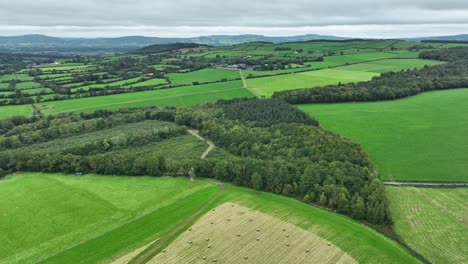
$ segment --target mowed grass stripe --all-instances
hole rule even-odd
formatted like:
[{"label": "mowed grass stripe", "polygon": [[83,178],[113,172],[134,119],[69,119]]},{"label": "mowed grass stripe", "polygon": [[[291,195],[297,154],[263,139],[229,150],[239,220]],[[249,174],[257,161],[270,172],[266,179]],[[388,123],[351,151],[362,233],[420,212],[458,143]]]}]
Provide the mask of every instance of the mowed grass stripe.
[{"label": "mowed grass stripe", "polygon": [[468,188],[427,188],[405,187],[386,187],[390,202],[390,207],[394,222],[394,229],[404,242],[433,263],[468,263],[468,224],[467,220],[468,214],[468,210],[466,206],[468,199]]},{"label": "mowed grass stripe", "polygon": [[430,92],[399,100],[382,102],[329,104],[302,105],[298,108],[317,118],[321,126],[325,128],[350,138],[356,142],[361,144],[376,164],[381,175],[386,180],[421,181],[451,181],[468,182],[468,142],[465,137],[468,133],[468,103],[468,89],[455,89],[450,90]]},{"label": "mowed grass stripe", "polygon": [[199,191],[173,203],[157,210],[131,222],[123,225],[109,232],[63,252],[44,261],[47,263],[95,263],[106,260],[111,256],[118,256],[119,253],[127,251],[135,247],[136,244],[140,245],[146,241],[151,241],[168,233],[187,217],[195,212],[206,203],[217,193],[219,188],[214,186]]}]

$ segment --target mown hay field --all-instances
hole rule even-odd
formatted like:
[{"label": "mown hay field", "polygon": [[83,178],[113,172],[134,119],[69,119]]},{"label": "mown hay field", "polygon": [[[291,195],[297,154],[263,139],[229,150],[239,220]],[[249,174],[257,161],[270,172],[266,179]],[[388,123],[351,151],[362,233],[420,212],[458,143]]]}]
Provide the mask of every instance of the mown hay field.
[{"label": "mown hay field", "polygon": [[468,263],[468,210],[467,206],[468,196],[468,188],[426,188],[404,187],[387,187],[387,191],[390,201],[390,207],[394,222],[394,229],[404,242],[433,263]]}]

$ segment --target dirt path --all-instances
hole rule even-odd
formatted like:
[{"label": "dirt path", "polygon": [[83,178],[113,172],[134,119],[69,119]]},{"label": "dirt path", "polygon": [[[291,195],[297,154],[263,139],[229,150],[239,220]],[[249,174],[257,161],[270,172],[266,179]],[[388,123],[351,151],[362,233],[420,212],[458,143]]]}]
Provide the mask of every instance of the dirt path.
[{"label": "dirt path", "polygon": [[468,183],[454,182],[409,182],[389,181],[384,181],[383,183],[384,185],[397,186],[405,186],[424,187],[468,187]]},{"label": "dirt path", "polygon": [[153,257],[156,252],[160,251],[163,246],[169,241],[175,237],[176,237],[178,233],[187,227],[194,219],[200,215],[220,197],[224,191],[224,185],[221,185],[220,191],[213,197],[201,208],[193,214],[188,217],[169,233],[148,247],[150,249],[141,255],[136,257],[133,262],[137,264],[145,263]]},{"label": "dirt path", "polygon": [[202,160],[203,159],[211,152],[214,147],[215,146],[213,142],[209,140],[207,140],[200,136],[198,131],[196,130],[187,130],[188,132],[197,138],[202,141],[204,141],[208,144],[208,148],[206,150],[201,156]]},{"label": "dirt path", "polygon": [[244,88],[248,90],[257,97],[260,98],[261,96],[259,95],[253,90],[249,88],[248,87],[245,79],[243,75],[242,70],[239,70],[239,73],[243,83]]}]

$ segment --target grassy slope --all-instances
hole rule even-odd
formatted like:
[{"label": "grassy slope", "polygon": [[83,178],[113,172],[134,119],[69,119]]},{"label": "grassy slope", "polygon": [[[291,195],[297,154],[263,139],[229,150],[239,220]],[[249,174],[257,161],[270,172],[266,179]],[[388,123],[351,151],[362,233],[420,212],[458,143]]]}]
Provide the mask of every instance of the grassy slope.
[{"label": "grassy slope", "polygon": [[383,178],[387,180],[446,181],[468,181],[468,142],[465,137],[468,133],[468,106],[466,102],[468,98],[468,89],[458,89],[454,90],[440,91],[421,94],[416,96],[394,101],[362,103],[303,105],[299,108],[317,118],[323,127],[348,137],[361,144],[368,152],[371,158],[376,164]]},{"label": "grassy slope", "polygon": [[466,206],[466,201],[468,201],[468,188],[446,189],[416,188],[412,187],[387,187],[396,232],[407,244],[433,263],[468,263],[468,224],[467,220],[468,210]]},{"label": "grassy slope", "polygon": [[[42,258],[51,256],[68,248],[73,248],[60,254],[63,255],[74,255],[74,252],[84,250],[94,261],[104,257],[103,253],[114,254],[134,243],[142,241],[157,234],[159,225],[154,224],[154,214],[166,206],[176,204],[178,200],[211,186],[207,181],[190,182],[183,178],[118,177],[89,175],[82,177],[64,176],[59,174],[51,175],[35,173],[28,173],[21,176],[17,175],[0,182],[0,188],[4,198],[0,202],[1,206],[0,231],[8,236],[1,236],[0,263],[21,263],[36,262]],[[85,244],[94,245],[89,239],[106,233],[106,242],[99,245],[102,250],[93,250]],[[120,233],[120,237],[111,235],[126,222],[125,228],[132,230],[135,240],[131,240],[131,234]],[[177,215],[173,215],[167,219],[177,223]],[[120,247],[111,249],[113,243],[120,243]],[[83,242],[87,242],[75,250],[74,247]],[[75,264],[74,256],[67,259]],[[178,212],[183,216],[183,210]],[[55,259],[61,259],[59,254]]]},{"label": "grassy slope", "polygon": [[[219,188],[202,179],[192,182],[181,178],[117,177],[92,175],[80,177],[48,174],[22,173],[0,182],[0,189],[5,198],[1,200],[2,215],[0,229],[3,234],[9,234],[1,237],[0,263],[27,263],[46,258],[48,263],[93,263],[109,260],[148,243],[169,232],[180,222],[199,208],[218,192]],[[310,206],[289,198],[228,185],[225,191],[216,205],[225,201],[233,201],[275,216],[315,233],[337,245],[361,263],[414,263],[418,262],[394,242],[371,229],[348,218]],[[278,214],[272,214],[273,210],[278,210]]]},{"label": "grassy slope", "polygon": [[196,104],[208,103],[220,99],[227,99],[237,97],[252,97],[253,95],[246,89],[242,88],[242,81],[227,82],[203,85],[140,92],[85,98],[43,103],[38,106],[44,108],[43,112],[47,114],[74,111],[94,111],[100,109],[116,109],[126,107],[157,106],[190,106]]},{"label": "grassy slope", "polygon": [[202,83],[219,81],[224,78],[231,80],[240,78],[238,70],[237,71],[206,68],[204,69],[186,73],[171,73],[166,75],[171,80],[173,85],[193,84],[191,83],[196,82]]}]

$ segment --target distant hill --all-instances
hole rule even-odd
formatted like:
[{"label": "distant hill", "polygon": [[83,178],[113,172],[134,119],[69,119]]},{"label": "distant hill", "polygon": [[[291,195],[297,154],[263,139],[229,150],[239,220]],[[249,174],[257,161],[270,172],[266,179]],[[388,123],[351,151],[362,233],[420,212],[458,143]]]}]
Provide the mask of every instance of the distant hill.
[{"label": "distant hill", "polygon": [[407,38],[404,40],[415,41],[422,41],[426,40],[439,41],[468,41],[468,34],[459,34],[461,35],[445,36],[439,36],[429,37],[411,38]]},{"label": "distant hill", "polygon": [[256,41],[264,41],[278,43],[285,42],[304,41],[321,39],[334,40],[346,39],[341,37],[313,34],[298,36],[270,37],[259,35],[221,35],[205,36],[190,38],[167,38],[136,36],[130,36],[111,38],[62,38],[39,35],[8,36],[0,36],[0,52],[17,52],[40,53],[71,53],[102,52],[126,52],[136,50],[154,44],[187,43],[195,43],[216,46],[232,45]]},{"label": "distant hill", "polygon": [[165,44],[154,44],[137,50],[133,53],[144,54],[152,53],[169,52],[174,51],[182,49],[191,49],[205,47],[205,48],[210,46],[207,45],[194,43],[181,43],[177,42],[179,43]]}]

